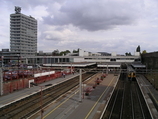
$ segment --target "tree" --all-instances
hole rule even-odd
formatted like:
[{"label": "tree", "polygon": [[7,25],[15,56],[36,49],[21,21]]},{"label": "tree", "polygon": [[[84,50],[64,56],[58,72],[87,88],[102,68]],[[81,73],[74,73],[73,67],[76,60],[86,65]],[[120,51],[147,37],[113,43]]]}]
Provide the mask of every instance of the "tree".
[{"label": "tree", "polygon": [[129,56],[132,56],[131,53],[132,52],[129,52]]},{"label": "tree", "polygon": [[131,56],[131,53],[129,52],[130,53],[126,52],[125,55],[127,56]]},{"label": "tree", "polygon": [[60,53],[61,57],[63,55],[67,55],[65,54],[72,53],[68,50],[64,51],[61,51]]},{"label": "tree", "polygon": [[136,47],[136,52],[141,52],[140,47],[140,45],[138,45],[137,49]]},{"label": "tree", "polygon": [[73,50],[73,53],[79,53],[79,49],[75,50]]},{"label": "tree", "polygon": [[142,53],[143,54],[147,53],[147,51],[145,50],[143,50]]},{"label": "tree", "polygon": [[52,52],[54,56],[58,56],[59,54],[59,50],[57,50],[59,49],[55,50]]}]

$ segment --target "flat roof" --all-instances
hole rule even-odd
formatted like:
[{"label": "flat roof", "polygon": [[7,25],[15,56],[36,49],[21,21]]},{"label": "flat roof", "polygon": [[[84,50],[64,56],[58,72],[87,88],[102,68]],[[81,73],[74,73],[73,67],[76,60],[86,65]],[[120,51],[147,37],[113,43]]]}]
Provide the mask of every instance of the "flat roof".
[{"label": "flat roof", "polygon": [[112,68],[116,67],[120,67],[121,65],[121,63],[119,62],[109,62],[107,63],[100,63],[96,66],[99,67],[112,67]]},{"label": "flat roof", "polygon": [[140,64],[130,64],[135,68],[146,68],[146,65]]},{"label": "flat roof", "polygon": [[76,63],[72,62],[74,63],[64,63],[50,64],[43,64],[43,66],[48,66],[61,67],[84,67],[94,65],[97,63],[90,63],[86,62]]},{"label": "flat roof", "polygon": [[114,67],[112,68],[116,67],[120,67],[122,65],[97,65],[97,67]]}]

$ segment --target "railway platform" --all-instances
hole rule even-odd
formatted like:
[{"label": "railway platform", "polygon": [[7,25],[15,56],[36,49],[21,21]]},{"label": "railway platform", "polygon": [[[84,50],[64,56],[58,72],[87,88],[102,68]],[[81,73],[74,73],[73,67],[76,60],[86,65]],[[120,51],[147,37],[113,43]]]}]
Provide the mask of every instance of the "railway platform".
[{"label": "railway platform", "polygon": [[151,118],[156,119],[158,119],[158,92],[151,84],[143,75],[138,75],[137,78],[136,78],[142,93],[145,99],[147,104],[148,104],[148,108],[150,109],[150,112],[153,117]]},{"label": "railway platform", "polygon": [[[116,75],[115,79],[113,74],[109,74],[107,78],[91,92],[90,95],[84,97],[80,103],[78,100],[79,96],[78,95],[78,91],[73,92],[73,94],[69,94],[67,95],[65,100],[62,100],[57,104],[53,106],[52,105],[52,109],[47,110],[44,115],[43,119],[53,119],[51,118],[58,119],[100,119],[101,113],[103,109],[105,109],[108,103],[108,100],[113,91],[112,91],[114,88],[118,78]],[[154,119],[158,119],[158,113],[154,104],[153,103],[153,99],[156,104],[158,101],[158,92],[154,88],[148,81],[144,76],[140,75],[136,78],[138,82],[147,104],[150,109],[150,113],[152,114],[152,118]],[[40,116],[37,118],[35,119],[40,119]],[[110,82],[113,80],[114,80],[114,82]],[[110,87],[112,88],[107,88]]]},{"label": "railway platform", "polygon": [[[94,80],[84,84],[83,86],[83,90],[86,89],[91,89],[89,95],[85,95],[85,93],[82,94],[82,98],[80,101],[79,96],[78,88],[73,91],[68,92],[63,98],[56,101],[46,109],[44,111],[43,115],[43,119],[94,119],[100,119],[100,117],[102,112],[106,107],[114,89],[117,83],[119,76],[119,75],[110,74],[105,78],[104,78],[102,82],[93,89],[92,87],[95,81]],[[73,73],[75,74],[66,75],[66,77],[61,77],[35,86],[21,90],[15,92],[8,95],[1,96],[0,99],[0,107],[1,107],[7,104],[15,101],[37,92],[40,91],[42,86],[45,87],[45,85],[54,85],[79,75],[79,73]],[[143,75],[138,75],[136,79],[140,87],[147,104],[150,109],[150,113],[152,114],[153,118],[154,119],[158,119],[158,92]],[[30,119],[41,119],[40,114],[38,114],[34,117]]]},{"label": "railway platform", "polygon": [[[51,105],[49,109],[45,110],[43,114],[43,119],[84,119],[99,119],[102,113],[102,112],[107,105],[110,98],[119,78],[119,74],[118,76],[114,76],[114,74],[110,74],[105,78],[104,78],[102,82],[93,89],[91,91],[88,96],[84,94],[86,93],[82,92],[82,99],[80,100],[78,89],[74,90],[74,91],[69,93],[64,97],[60,100]],[[83,90],[93,86],[93,85],[95,81],[93,80],[90,81],[83,85]],[[36,117],[30,118],[33,119],[41,119],[40,114]],[[95,79],[96,79],[96,77],[92,78]]]},{"label": "railway platform", "polygon": [[21,99],[30,95],[34,93],[36,93],[41,90],[41,87],[43,87],[43,89],[47,86],[51,85],[55,85],[65,80],[67,80],[71,78],[79,75],[79,73],[77,72],[73,74],[66,75],[64,79],[64,77],[60,77],[56,79],[50,80],[50,81],[39,84],[37,85],[39,86],[34,86],[30,88],[27,88],[20,90],[14,92],[6,95],[0,96],[0,107],[4,107],[2,106],[9,104],[13,102]]}]

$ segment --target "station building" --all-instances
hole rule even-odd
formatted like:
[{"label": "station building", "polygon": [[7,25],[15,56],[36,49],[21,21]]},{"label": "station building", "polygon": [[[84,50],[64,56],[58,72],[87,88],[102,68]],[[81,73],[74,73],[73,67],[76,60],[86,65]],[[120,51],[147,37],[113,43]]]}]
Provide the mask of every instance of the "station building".
[{"label": "station building", "polygon": [[[32,65],[38,64],[39,65],[54,66],[52,65],[56,64],[63,63],[61,64],[70,63],[68,64],[73,63],[84,62],[95,63],[99,64],[100,67],[102,67],[106,64],[107,66],[107,63],[115,63],[113,64],[124,63],[141,62],[141,58],[140,55],[136,54],[138,55],[126,56],[116,55],[116,53],[113,53],[109,56],[104,56],[98,53],[87,52],[80,49],[78,53],[74,56],[70,54],[65,56],[54,56],[46,55],[30,56],[15,56],[17,55],[12,52],[7,51],[9,50],[2,50],[3,58],[4,65],[5,64],[9,64],[7,63],[14,64],[18,64],[16,63]],[[83,52],[85,53],[83,56]]]}]

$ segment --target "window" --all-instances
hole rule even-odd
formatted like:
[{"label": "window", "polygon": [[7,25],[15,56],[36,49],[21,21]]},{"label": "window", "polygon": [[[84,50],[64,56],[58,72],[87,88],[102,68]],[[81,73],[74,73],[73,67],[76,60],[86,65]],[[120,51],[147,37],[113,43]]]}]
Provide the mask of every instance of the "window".
[{"label": "window", "polygon": [[116,61],[116,59],[110,59],[110,61]]}]

